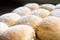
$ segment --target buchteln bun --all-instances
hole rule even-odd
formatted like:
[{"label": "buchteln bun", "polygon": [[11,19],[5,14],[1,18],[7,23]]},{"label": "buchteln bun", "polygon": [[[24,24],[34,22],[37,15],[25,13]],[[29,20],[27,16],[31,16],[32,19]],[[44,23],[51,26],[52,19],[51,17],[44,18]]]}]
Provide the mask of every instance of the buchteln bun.
[{"label": "buchteln bun", "polygon": [[0,40],[34,40],[35,35],[35,31],[33,30],[34,29],[29,26],[25,25],[17,25],[13,27],[12,27],[7,30],[0,36]]},{"label": "buchteln bun", "polygon": [[28,15],[26,16],[25,16],[21,18],[17,21],[16,25],[20,24],[29,25],[33,28],[35,29],[41,22],[43,20],[39,17],[34,15]]},{"label": "buchteln bun", "polygon": [[38,9],[37,9],[31,12],[29,15],[34,15],[38,16],[42,18],[44,18],[50,15],[50,12],[49,11],[45,9],[40,8]]},{"label": "buchteln bun", "polygon": [[56,9],[50,12],[52,13],[49,15],[53,16],[60,17],[60,9]]},{"label": "buchteln bun", "polygon": [[9,26],[11,26],[15,24],[16,22],[20,17],[18,14],[14,13],[7,13],[0,16],[0,21],[5,23]]},{"label": "buchteln bun", "polygon": [[49,17],[44,18],[41,23],[39,27],[37,29],[37,37],[42,40],[60,40],[60,18],[52,16],[47,16]]},{"label": "buchteln bun", "polygon": [[39,8],[43,8],[48,10],[51,11],[55,9],[55,5],[51,4],[43,4],[39,6],[41,7]]},{"label": "buchteln bun", "polygon": [[35,3],[29,3],[23,6],[29,7],[31,10],[35,10],[39,8],[39,4]]},{"label": "buchteln bun", "polygon": [[9,29],[8,28],[7,24],[6,24],[2,22],[0,22],[0,36],[5,30]]},{"label": "buchteln bun", "polygon": [[56,5],[55,8],[56,9],[60,9],[60,3]]},{"label": "buchteln bun", "polygon": [[19,14],[20,16],[24,16],[32,12],[31,11],[28,7],[19,7],[15,9],[11,12]]}]

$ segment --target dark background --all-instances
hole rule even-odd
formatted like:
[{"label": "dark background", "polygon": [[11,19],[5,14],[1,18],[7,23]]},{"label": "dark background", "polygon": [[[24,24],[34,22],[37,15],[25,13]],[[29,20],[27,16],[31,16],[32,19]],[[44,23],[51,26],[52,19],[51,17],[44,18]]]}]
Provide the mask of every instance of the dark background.
[{"label": "dark background", "polygon": [[31,3],[34,2],[40,4],[48,3],[55,4],[55,5],[59,3],[60,3],[60,0],[0,0],[0,15],[2,15],[2,14],[10,12],[14,9],[20,6],[22,6],[27,3]]}]

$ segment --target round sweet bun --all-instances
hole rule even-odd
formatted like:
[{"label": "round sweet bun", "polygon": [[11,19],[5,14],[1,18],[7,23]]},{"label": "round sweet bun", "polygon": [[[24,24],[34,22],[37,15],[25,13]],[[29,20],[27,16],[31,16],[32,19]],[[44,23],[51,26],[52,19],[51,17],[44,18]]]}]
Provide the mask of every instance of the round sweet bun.
[{"label": "round sweet bun", "polygon": [[11,12],[19,14],[20,16],[24,16],[30,13],[31,13],[31,9],[27,7],[19,7],[15,9]]},{"label": "round sweet bun", "polygon": [[0,22],[0,36],[5,30],[9,29],[8,28],[7,24],[6,24],[2,22]]},{"label": "round sweet bun", "polygon": [[23,6],[29,7],[31,10],[35,10],[39,8],[39,4],[35,3],[29,3]]},{"label": "round sweet bun", "polygon": [[51,11],[55,9],[55,5],[51,4],[43,4],[39,6],[41,7],[39,8],[43,8],[48,10]]},{"label": "round sweet bun", "polygon": [[17,25],[15,26],[14,26],[5,31],[0,37],[0,40],[34,40],[35,34],[35,32],[32,27],[31,27],[27,25]]},{"label": "round sweet bun", "polygon": [[53,16],[60,17],[60,9],[56,9],[50,12],[52,13],[49,15]]},{"label": "round sweet bun", "polygon": [[49,17],[44,18],[41,23],[37,28],[37,37],[42,40],[60,40],[60,18],[52,16],[47,16]]},{"label": "round sweet bun", "polygon": [[21,19],[20,15],[19,15],[15,13],[7,13],[0,16],[0,21],[5,23],[9,26],[13,26],[20,17]]},{"label": "round sweet bun", "polygon": [[33,11],[28,15],[34,15],[38,16],[42,18],[46,17],[50,15],[50,12],[49,11],[45,9],[40,8],[38,9]]},{"label": "round sweet bun", "polygon": [[33,15],[29,15],[25,16],[19,19],[16,23],[16,25],[22,24],[31,26],[32,28],[36,29],[37,26],[41,23],[42,19],[40,17]]},{"label": "round sweet bun", "polygon": [[60,9],[60,4],[57,4],[55,7],[55,9]]}]

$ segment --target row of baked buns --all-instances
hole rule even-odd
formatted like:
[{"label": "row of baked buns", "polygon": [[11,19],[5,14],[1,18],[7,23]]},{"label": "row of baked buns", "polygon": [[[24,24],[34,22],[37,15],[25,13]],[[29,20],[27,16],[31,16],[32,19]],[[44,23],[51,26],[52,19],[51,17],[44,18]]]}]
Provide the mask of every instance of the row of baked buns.
[{"label": "row of baked buns", "polygon": [[60,4],[55,5],[51,4],[40,4],[40,5],[36,3],[30,3],[26,4],[23,6],[17,8],[13,10],[9,13],[6,13],[0,16],[0,40],[60,40]]}]

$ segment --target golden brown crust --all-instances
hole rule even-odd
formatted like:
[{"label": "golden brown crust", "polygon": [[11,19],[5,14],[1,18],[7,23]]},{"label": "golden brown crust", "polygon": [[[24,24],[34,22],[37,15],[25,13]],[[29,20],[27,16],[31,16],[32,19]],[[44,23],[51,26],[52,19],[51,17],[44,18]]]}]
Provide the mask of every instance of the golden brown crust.
[{"label": "golden brown crust", "polygon": [[45,18],[44,18],[41,23],[39,27],[37,29],[37,35],[39,39],[44,40],[60,40],[60,18],[52,16],[50,16]]},{"label": "golden brown crust", "polygon": [[[30,40],[35,39],[32,37],[35,37],[35,33],[33,29],[29,26],[25,25],[18,25],[14,27],[12,27],[4,32],[0,37],[1,40]],[[28,30],[27,31],[27,29],[28,29]]]},{"label": "golden brown crust", "polygon": [[19,25],[17,24],[22,24],[32,26],[32,28],[36,29],[37,26],[41,23],[42,19],[40,17],[32,15],[28,15],[24,17],[22,17],[22,18],[18,20],[16,24]]},{"label": "golden brown crust", "polygon": [[20,17],[18,14],[14,13],[7,13],[0,16],[0,21],[5,23],[9,26],[13,26]]},{"label": "golden brown crust", "polygon": [[33,11],[28,15],[33,15],[38,16],[42,18],[44,18],[50,15],[50,12],[48,10],[41,8],[38,9]]},{"label": "golden brown crust", "polygon": [[39,6],[41,7],[39,8],[43,8],[48,10],[51,11],[55,9],[55,5],[51,4],[43,4]]},{"label": "golden brown crust", "polygon": [[23,6],[29,7],[32,11],[38,9],[39,8],[39,4],[35,3],[29,3]]},{"label": "golden brown crust", "polygon": [[12,12],[15,13],[19,14],[20,16],[24,16],[30,13],[31,13],[31,9],[27,7],[22,6],[24,7],[19,7],[13,10]]}]

